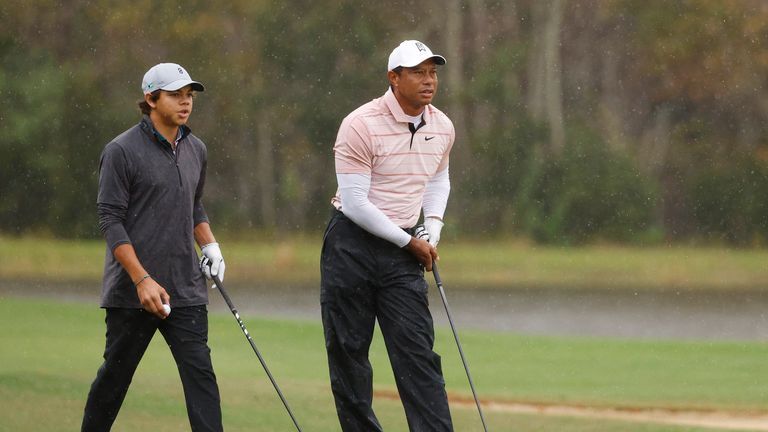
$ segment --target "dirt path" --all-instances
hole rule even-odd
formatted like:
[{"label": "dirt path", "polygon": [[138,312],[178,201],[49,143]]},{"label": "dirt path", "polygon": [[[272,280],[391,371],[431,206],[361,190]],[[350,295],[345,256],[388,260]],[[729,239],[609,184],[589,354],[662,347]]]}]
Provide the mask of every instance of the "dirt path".
[{"label": "dirt path", "polygon": [[[628,408],[589,407],[591,406],[539,403],[506,401],[481,398],[481,404],[484,412],[496,412],[553,416],[575,417],[625,421],[643,423],[654,423],[705,428],[713,428],[740,431],[768,431],[768,411],[760,412],[742,412],[718,410],[690,409]],[[459,407],[467,409],[476,410],[474,399],[450,394],[449,399],[452,407]],[[376,391],[374,396],[394,400],[399,400],[398,393],[390,391]]]}]

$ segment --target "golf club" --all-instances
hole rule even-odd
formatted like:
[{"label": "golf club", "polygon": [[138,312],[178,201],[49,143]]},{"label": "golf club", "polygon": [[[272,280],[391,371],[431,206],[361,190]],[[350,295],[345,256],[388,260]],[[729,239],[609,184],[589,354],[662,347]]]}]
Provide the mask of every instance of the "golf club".
[{"label": "golf club", "polygon": [[263,358],[255,344],[232,302],[230,298],[225,290],[222,282],[218,276],[213,276],[214,283],[218,289],[238,323],[240,327],[250,344],[273,386],[277,392],[280,398],[293,422],[299,432],[303,432],[299,425],[283,394],[269,370]]},{"label": "golf club", "polygon": [[488,431],[484,417],[469,370],[468,365],[463,352],[450,310],[442,283],[438,270],[437,263],[433,260],[432,267],[432,271],[435,281],[440,293],[441,298],[445,308],[446,312],[458,349],[469,383],[479,414],[485,432],[489,432]]}]

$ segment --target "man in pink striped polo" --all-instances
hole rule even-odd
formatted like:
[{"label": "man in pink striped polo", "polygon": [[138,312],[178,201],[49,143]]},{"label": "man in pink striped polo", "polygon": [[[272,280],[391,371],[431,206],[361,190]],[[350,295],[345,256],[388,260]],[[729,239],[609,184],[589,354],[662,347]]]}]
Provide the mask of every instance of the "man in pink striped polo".
[{"label": "man in pink striped polo", "polygon": [[[361,106],[342,121],[334,148],[338,191],[331,201],[335,210],[325,232],[321,258],[321,305],[331,384],[342,431],[383,431],[372,409],[372,370],[368,357],[375,321],[379,322],[411,431],[453,431],[439,355],[434,352],[434,327],[428,304],[424,269],[431,272],[432,264],[438,257],[436,248],[443,225],[442,220],[450,191],[449,154],[455,138],[454,127],[449,118],[431,104],[438,87],[437,66],[446,64],[444,57],[435,54],[423,43],[408,39],[393,50],[389,58],[387,75],[390,86],[383,96]],[[423,212],[428,239],[419,238],[414,231]]]}]

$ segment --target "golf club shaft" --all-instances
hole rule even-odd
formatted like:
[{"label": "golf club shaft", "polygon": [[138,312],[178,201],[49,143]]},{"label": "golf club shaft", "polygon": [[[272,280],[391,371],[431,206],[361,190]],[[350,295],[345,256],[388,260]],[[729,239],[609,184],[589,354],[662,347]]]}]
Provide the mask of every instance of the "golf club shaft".
[{"label": "golf club shaft", "polygon": [[484,431],[488,431],[484,417],[479,400],[477,396],[473,381],[471,377],[467,362],[465,357],[463,351],[447,300],[440,276],[438,270],[437,263],[433,261],[432,268],[433,275],[441,297],[458,349],[470,386],[480,417]]},{"label": "golf club shaft", "polygon": [[299,432],[303,432],[297,421],[284,396],[267,366],[265,361],[260,353],[238,313],[226,291],[225,290],[222,282],[218,276],[214,276],[213,279],[215,284],[238,323],[240,327],[250,344],[273,386],[277,392],[281,400],[293,422]]}]

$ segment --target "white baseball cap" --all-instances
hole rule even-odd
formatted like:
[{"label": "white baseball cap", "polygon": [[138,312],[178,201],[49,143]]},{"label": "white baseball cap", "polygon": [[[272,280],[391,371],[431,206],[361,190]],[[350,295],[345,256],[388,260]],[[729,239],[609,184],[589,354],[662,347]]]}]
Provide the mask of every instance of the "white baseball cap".
[{"label": "white baseball cap", "polygon": [[144,94],[148,94],[158,90],[174,91],[191,84],[193,90],[200,91],[204,91],[204,87],[201,83],[192,80],[190,76],[183,67],[174,63],[160,63],[149,69],[144,75],[142,83],[142,90]]},{"label": "white baseball cap", "polygon": [[433,54],[431,50],[424,43],[414,40],[406,40],[393,50],[389,57],[388,66],[388,72],[398,67],[414,67],[426,60],[432,58],[436,64],[443,65],[447,62],[444,57],[440,55]]}]

